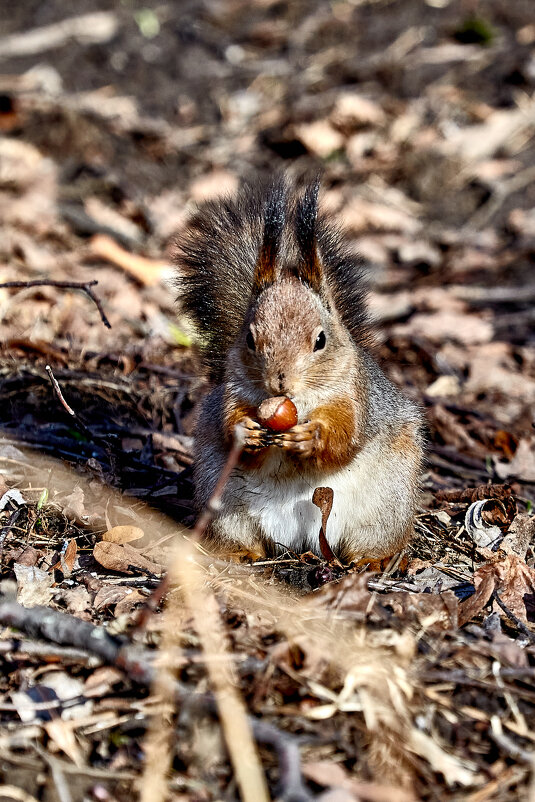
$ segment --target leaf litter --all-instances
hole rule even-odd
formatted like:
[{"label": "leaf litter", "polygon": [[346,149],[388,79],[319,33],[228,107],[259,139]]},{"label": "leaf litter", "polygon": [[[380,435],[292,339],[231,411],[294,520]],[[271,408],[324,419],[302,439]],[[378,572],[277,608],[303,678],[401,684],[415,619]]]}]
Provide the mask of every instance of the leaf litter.
[{"label": "leaf litter", "polygon": [[[533,294],[533,29],[529,4],[507,7],[493,0],[469,16],[461,2],[420,4],[408,28],[410,0],[402,0],[387,25],[383,4],[338,3],[327,11],[319,2],[271,12],[269,2],[247,10],[239,0],[222,6],[156,9],[141,17],[124,9],[105,15],[91,42],[81,34],[84,17],[50,16],[38,29],[23,3],[15,13],[2,53],[0,128],[1,281],[90,282],[112,328],[107,331],[91,298],[75,287],[0,288],[0,495],[1,596],[0,780],[19,794],[57,799],[130,799],[137,788],[143,801],[235,799],[529,800],[533,781],[535,561],[533,408],[535,381]],[[318,488],[322,520],[315,552],[257,562],[210,556],[182,527],[194,524],[190,465],[195,406],[203,390],[186,326],[176,315],[166,256],[167,241],[183,224],[190,200],[215,198],[255,170],[290,167],[300,172],[322,168],[325,205],[347,227],[355,248],[368,258],[372,307],[379,322],[374,351],[392,378],[426,408],[429,444],[415,538],[403,555],[388,562],[341,566],[329,547],[329,488]],[[167,605],[150,612],[167,569]],[[69,415],[51,386],[48,364],[73,415]],[[181,66],[180,81],[166,71],[171,59]],[[178,53],[174,30],[186,31]]]}]

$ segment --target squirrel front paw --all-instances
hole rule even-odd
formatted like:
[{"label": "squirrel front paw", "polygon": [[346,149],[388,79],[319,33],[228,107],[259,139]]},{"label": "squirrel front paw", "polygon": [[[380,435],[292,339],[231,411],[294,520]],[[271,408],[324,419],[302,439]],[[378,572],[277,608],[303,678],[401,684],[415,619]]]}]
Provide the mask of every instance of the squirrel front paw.
[{"label": "squirrel front paw", "polygon": [[313,421],[308,421],[302,424],[297,424],[287,431],[279,433],[273,437],[273,444],[289,452],[305,457],[309,457],[314,454],[321,442],[322,429],[321,424]]},{"label": "squirrel front paw", "polygon": [[267,447],[268,444],[267,439],[268,433],[259,423],[249,416],[244,416],[238,424],[241,428],[243,439],[243,449],[247,451],[253,451]]}]

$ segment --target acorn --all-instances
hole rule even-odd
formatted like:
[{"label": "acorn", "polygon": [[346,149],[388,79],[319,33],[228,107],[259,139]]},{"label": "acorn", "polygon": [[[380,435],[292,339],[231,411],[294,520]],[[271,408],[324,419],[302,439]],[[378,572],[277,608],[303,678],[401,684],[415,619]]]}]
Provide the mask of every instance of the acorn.
[{"label": "acorn", "polygon": [[298,417],[296,408],[293,402],[288,398],[284,396],[267,398],[261,403],[257,410],[257,416],[260,423],[265,427],[273,431],[282,432],[288,430],[297,424]]}]

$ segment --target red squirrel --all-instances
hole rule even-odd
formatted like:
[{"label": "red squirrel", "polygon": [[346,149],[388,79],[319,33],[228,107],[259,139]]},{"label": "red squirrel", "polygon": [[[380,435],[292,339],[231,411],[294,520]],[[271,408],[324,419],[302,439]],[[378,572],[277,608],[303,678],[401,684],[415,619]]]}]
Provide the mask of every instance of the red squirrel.
[{"label": "red squirrel", "polygon": [[[197,507],[201,510],[211,496],[229,450],[237,423],[245,430],[244,451],[224,491],[221,511],[207,532],[214,545],[260,555],[317,548],[322,513],[311,501],[316,486],[329,486],[335,494],[326,534],[331,549],[344,561],[390,556],[404,547],[411,537],[422,457],[422,415],[417,405],[405,398],[383,373],[367,349],[368,334],[361,261],[350,253],[337,228],[318,212],[318,182],[300,191],[281,178],[269,185],[245,186],[234,199],[207,202],[193,214],[175,246],[174,257],[178,270],[179,304],[196,329],[201,357],[213,386],[203,401],[196,429],[194,480]],[[298,412],[297,424],[274,434],[258,421],[258,406],[273,395],[290,398]]]}]

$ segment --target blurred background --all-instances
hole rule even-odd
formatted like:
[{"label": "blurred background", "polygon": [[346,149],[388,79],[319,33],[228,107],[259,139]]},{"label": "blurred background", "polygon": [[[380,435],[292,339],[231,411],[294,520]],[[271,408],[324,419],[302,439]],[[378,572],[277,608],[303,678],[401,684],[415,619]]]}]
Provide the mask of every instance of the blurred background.
[{"label": "blurred background", "polygon": [[[532,0],[338,0],[334,2],[266,0],[199,0],[179,2],[70,2],[23,2],[2,9],[0,48],[0,262],[1,280],[99,281],[95,289],[112,327],[106,329],[93,302],[81,293],[55,287],[0,289],[0,330],[4,428],[42,444],[53,428],[58,448],[63,410],[55,416],[43,362],[52,361],[99,433],[115,432],[124,449],[166,469],[164,485],[184,463],[166,447],[147,446],[146,431],[176,434],[188,451],[194,403],[203,387],[192,360],[188,330],[177,317],[166,248],[194,203],[235,190],[241,179],[283,168],[296,175],[323,172],[323,206],[346,230],[353,247],[367,259],[371,309],[378,322],[376,353],[394,380],[427,406],[434,446],[444,455],[464,453],[488,475],[488,463],[504,477],[520,443],[529,436],[535,395],[534,317],[535,191],[535,25]],[[436,465],[430,486],[465,480]],[[103,390],[101,378],[113,374],[114,386]]]}]

